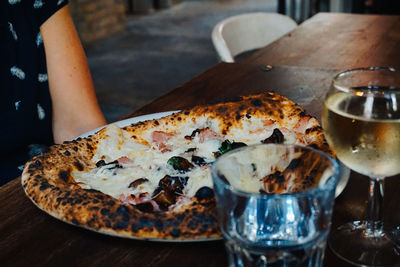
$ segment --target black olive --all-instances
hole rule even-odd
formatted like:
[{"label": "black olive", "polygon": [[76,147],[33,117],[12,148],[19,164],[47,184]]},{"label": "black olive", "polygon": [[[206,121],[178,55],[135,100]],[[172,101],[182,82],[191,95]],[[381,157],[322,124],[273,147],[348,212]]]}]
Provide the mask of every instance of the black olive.
[{"label": "black olive", "polygon": [[139,185],[143,183],[148,181],[148,179],[146,178],[140,178],[134,181],[129,184],[128,188],[135,188]]},{"label": "black olive", "polygon": [[106,165],[106,162],[104,160],[100,160],[96,163],[96,167],[100,167]]},{"label": "black olive", "polygon": [[197,129],[193,131],[189,137],[189,135],[184,137],[184,138],[188,140],[192,140],[196,135],[198,133],[200,133],[200,129]]},{"label": "black olive", "polygon": [[118,168],[123,168],[118,162],[116,159],[115,161],[105,164],[108,165],[112,165],[108,168],[106,169],[110,170]]},{"label": "black olive", "polygon": [[207,163],[204,159],[204,158],[198,156],[194,156],[194,154],[191,159],[192,162],[199,166],[203,166],[207,164]]},{"label": "black olive", "polygon": [[281,131],[277,128],[275,128],[271,136],[262,141],[263,144],[274,143],[280,144],[284,142],[284,136]]},{"label": "black olive", "polygon": [[169,159],[167,163],[171,165],[174,169],[179,171],[180,173],[184,173],[190,170],[194,167],[194,165],[184,158],[178,156],[174,156]]},{"label": "black olive", "polygon": [[96,165],[98,168],[103,166],[110,165],[112,165],[108,168],[106,169],[111,170],[117,168],[122,168],[122,167],[118,162],[117,160],[107,163],[103,160],[99,160],[96,164]]},{"label": "black olive", "polygon": [[202,187],[196,192],[195,197],[200,201],[205,199],[209,199],[213,197],[214,195],[214,190],[208,187]]},{"label": "black olive", "polygon": [[198,149],[196,148],[190,148],[186,150],[185,153],[192,152],[196,151]]}]

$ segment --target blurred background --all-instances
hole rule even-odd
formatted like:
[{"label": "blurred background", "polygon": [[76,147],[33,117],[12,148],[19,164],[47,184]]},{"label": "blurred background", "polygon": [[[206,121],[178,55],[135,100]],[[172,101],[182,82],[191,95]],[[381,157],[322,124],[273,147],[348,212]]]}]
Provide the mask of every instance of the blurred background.
[{"label": "blurred background", "polygon": [[160,96],[188,81],[218,63],[218,59],[211,40],[212,29],[218,22],[230,16],[250,12],[278,12],[290,16],[299,23],[319,12],[340,12],[390,14],[399,14],[399,0],[70,0],[71,12],[77,29],[85,48],[100,105],[108,121],[112,122],[123,117]]}]

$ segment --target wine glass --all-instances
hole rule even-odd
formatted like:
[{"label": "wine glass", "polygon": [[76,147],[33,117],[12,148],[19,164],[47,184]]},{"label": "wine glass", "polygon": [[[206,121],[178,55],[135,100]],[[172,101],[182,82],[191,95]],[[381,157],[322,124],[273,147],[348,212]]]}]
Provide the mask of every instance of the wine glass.
[{"label": "wine glass", "polygon": [[347,70],[335,76],[325,99],[322,117],[322,124],[327,141],[342,162],[352,170],[369,177],[370,184],[369,188],[367,218],[363,220],[351,222],[341,226],[332,232],[329,242],[329,246],[335,254],[344,260],[356,265],[392,265],[400,262],[400,250],[399,229],[387,229],[383,223],[383,194],[384,177],[400,174],[400,71],[393,68],[375,67]]}]

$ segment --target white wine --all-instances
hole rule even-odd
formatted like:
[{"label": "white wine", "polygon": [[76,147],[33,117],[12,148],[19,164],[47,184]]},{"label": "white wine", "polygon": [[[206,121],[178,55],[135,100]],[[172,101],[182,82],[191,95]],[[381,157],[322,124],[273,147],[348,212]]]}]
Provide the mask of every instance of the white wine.
[{"label": "white wine", "polygon": [[390,107],[390,99],[380,99],[356,96],[358,94],[348,94],[343,92],[339,92],[331,95],[325,100],[322,117],[322,123],[327,141],[336,153],[339,159],[350,168],[362,174],[377,178],[391,176],[400,173],[400,110]]}]

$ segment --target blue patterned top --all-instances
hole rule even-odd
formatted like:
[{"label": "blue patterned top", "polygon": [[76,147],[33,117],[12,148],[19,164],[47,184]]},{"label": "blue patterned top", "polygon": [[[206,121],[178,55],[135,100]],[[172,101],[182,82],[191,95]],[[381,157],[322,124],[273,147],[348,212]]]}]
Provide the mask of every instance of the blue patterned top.
[{"label": "blue patterned top", "polygon": [[50,145],[53,141],[51,127],[51,102],[49,92],[44,48],[40,31],[40,26],[59,9],[67,4],[69,0],[0,0],[0,64],[1,68],[0,77],[0,166],[0,185],[13,178],[17,177],[20,173],[18,169],[28,158],[28,145],[33,144],[43,144]]}]

